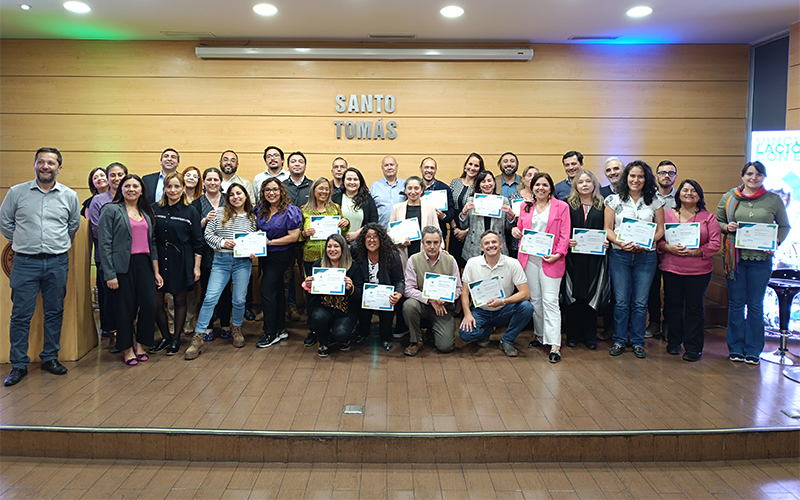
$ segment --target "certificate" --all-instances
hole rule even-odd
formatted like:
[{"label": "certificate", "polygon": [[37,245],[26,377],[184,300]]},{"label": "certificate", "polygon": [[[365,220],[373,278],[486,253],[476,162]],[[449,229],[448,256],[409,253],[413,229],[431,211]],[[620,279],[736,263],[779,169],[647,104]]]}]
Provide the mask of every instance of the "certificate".
[{"label": "certificate", "polygon": [[390,303],[390,298],[394,291],[394,287],[390,285],[386,285],[366,283],[364,285],[362,299],[362,309],[384,310],[389,311],[394,310],[394,306]]},{"label": "certificate", "polygon": [[741,249],[764,250],[776,250],[777,246],[777,234],[778,224],[749,223],[740,223],[736,233],[735,247]]},{"label": "certificate", "polygon": [[518,199],[516,200],[512,200],[511,202],[511,206],[512,210],[516,217],[519,217],[521,213],[522,205],[524,204],[526,200],[522,199]]},{"label": "certificate", "polygon": [[534,231],[530,229],[524,229],[522,238],[520,240],[519,251],[526,254],[543,257],[551,255],[554,242],[554,235],[547,233]]},{"label": "certificate", "polygon": [[468,284],[473,304],[476,307],[480,307],[484,305],[489,301],[496,298],[504,298],[504,294],[499,277],[496,276],[489,279],[475,282]]},{"label": "certificate", "polygon": [[572,253],[599,255],[606,255],[606,249],[604,244],[607,239],[607,232],[603,230],[585,229],[573,228],[573,239],[578,242],[576,246],[571,248]]},{"label": "certificate", "polygon": [[345,295],[345,285],[346,269],[342,268],[323,268],[313,267],[312,272],[313,278],[311,292],[312,294]]},{"label": "certificate", "polygon": [[438,210],[444,212],[448,210],[447,190],[434,190],[432,191],[427,191],[422,195],[422,200],[434,206]]},{"label": "certificate", "polygon": [[455,293],[458,279],[454,276],[442,275],[426,272],[423,283],[422,292],[423,297],[430,299],[437,299],[452,303],[455,299]]},{"label": "certificate", "polygon": [[617,241],[625,243],[630,242],[646,248],[652,247],[654,237],[657,224],[630,218],[623,218],[623,222],[620,226],[619,232],[617,235]]},{"label": "certificate", "polygon": [[686,248],[692,249],[699,248],[700,228],[700,223],[665,223],[665,238],[667,243],[671,245],[682,245]]},{"label": "certificate", "polygon": [[331,234],[340,234],[340,229],[338,225],[341,219],[341,216],[310,216],[310,227],[315,229],[315,233],[310,237],[310,240],[326,240]]},{"label": "certificate", "polygon": [[421,232],[417,217],[415,217],[410,219],[406,219],[399,221],[389,223],[389,232],[395,244],[401,244],[407,239],[410,241],[414,241],[421,240]]},{"label": "certificate", "polygon": [[482,194],[475,194],[473,200],[474,208],[473,213],[476,215],[499,218],[502,216],[503,196]]},{"label": "certificate", "polygon": [[234,257],[248,257],[252,254],[256,256],[267,256],[267,242],[266,233],[262,231],[257,232],[247,233],[234,233],[234,240],[235,244],[234,249]]}]

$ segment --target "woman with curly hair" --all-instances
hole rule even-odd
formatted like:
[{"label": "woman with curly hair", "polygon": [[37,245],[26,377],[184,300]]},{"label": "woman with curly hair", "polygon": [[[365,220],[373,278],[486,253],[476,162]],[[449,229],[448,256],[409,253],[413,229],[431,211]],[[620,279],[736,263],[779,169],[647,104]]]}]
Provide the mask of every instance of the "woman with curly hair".
[{"label": "woman with curly hair", "polygon": [[[461,212],[475,189],[475,180],[478,174],[485,170],[483,158],[477,153],[473,152],[466,159],[461,176],[456,178],[451,181],[450,186],[455,204],[454,211],[457,214]],[[450,254],[456,258],[459,268],[463,269],[466,263],[462,255],[463,245],[468,233],[468,229],[462,229],[458,226],[456,217],[451,223],[451,232],[448,249]]]},{"label": "woman with curly hair", "polygon": [[[356,257],[361,269],[364,284],[394,285],[394,291],[390,298],[390,304],[399,310],[403,310],[399,304],[405,287],[404,272],[400,256],[387,231],[377,223],[369,223],[363,227],[361,233],[356,241]],[[389,351],[393,344],[392,323],[395,311],[378,311],[370,309],[360,309],[357,337],[358,343],[369,337],[372,317],[376,312],[379,316],[380,336],[384,350]]]},{"label": "woman with curly hair", "polygon": [[342,183],[342,190],[333,194],[332,201],[340,206],[344,217],[351,222],[345,237],[346,241],[351,244],[358,238],[364,225],[378,222],[378,215],[377,208],[366,183],[361,173],[358,169],[351,167],[344,171]]},{"label": "woman with curly hair", "polygon": [[269,347],[287,336],[285,311],[286,307],[283,278],[285,272],[293,262],[295,244],[299,237],[303,219],[301,210],[292,204],[286,186],[275,177],[271,177],[261,184],[258,203],[256,207],[257,226],[260,231],[266,232],[267,242],[267,255],[259,258],[259,267],[264,270],[260,287],[260,292],[264,318],[263,323],[264,334],[255,346],[261,348]]},{"label": "woman with curly hair", "polygon": [[[650,288],[657,265],[657,256],[655,244],[664,234],[664,215],[663,204],[656,195],[656,180],[651,168],[644,161],[636,160],[626,166],[618,183],[616,193],[605,198],[604,225],[611,248],[608,255],[609,270],[615,301],[614,311],[615,329],[613,340],[614,344],[608,353],[613,356],[620,355],[625,349],[629,329],[636,358],[645,358],[644,338],[647,316],[647,304]],[[656,223],[656,230],[650,246],[644,247],[630,241],[620,241],[617,236],[624,218]]]}]

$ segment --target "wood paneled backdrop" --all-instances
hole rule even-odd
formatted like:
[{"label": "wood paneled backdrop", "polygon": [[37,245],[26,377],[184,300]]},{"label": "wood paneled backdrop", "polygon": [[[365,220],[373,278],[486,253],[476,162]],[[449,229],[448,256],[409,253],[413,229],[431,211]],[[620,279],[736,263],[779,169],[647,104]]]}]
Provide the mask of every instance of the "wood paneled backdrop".
[{"label": "wood paneled backdrop", "polygon": [[790,29],[789,71],[788,80],[787,110],[786,123],[786,130],[800,130],[800,21],[792,25]]}]

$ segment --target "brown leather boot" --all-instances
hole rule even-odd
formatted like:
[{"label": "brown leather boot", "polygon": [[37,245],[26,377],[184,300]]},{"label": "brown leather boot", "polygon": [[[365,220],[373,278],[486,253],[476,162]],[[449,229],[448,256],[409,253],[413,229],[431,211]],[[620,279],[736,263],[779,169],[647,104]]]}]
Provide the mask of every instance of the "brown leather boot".
[{"label": "brown leather boot", "polygon": [[232,334],[233,338],[232,345],[237,348],[241,348],[245,346],[245,340],[241,330],[242,330],[242,326],[232,326]]},{"label": "brown leather boot", "polygon": [[201,334],[195,334],[192,339],[191,345],[187,349],[185,352],[185,360],[191,360],[196,359],[205,349],[205,344]]}]

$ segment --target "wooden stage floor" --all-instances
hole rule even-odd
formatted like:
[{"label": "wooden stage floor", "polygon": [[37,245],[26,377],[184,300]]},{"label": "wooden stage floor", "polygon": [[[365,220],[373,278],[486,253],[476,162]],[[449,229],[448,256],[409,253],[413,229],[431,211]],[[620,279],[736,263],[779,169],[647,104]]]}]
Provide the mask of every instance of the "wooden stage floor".
[{"label": "wooden stage floor", "polygon": [[[31,364],[28,376],[15,387],[0,387],[0,425],[63,426],[72,427],[389,432],[616,431],[714,429],[800,425],[800,419],[791,419],[780,411],[800,408],[800,385],[782,376],[780,366],[763,362],[757,367],[728,361],[723,329],[708,331],[703,359],[693,364],[666,353],[664,341],[647,339],[647,359],[636,359],[630,349],[618,357],[608,356],[608,342],[601,342],[598,351],[563,347],[563,360],[557,364],[548,363],[546,351],[527,349],[530,332],[524,332],[517,341],[520,357],[506,358],[495,342],[483,349],[458,342],[456,352],[442,355],[429,346],[418,357],[405,357],[399,344],[389,353],[373,345],[355,346],[348,352],[333,351],[331,357],[319,359],[314,348],[303,347],[306,330],[296,323],[288,339],[266,349],[255,348],[261,322],[245,322],[247,346],[238,350],[219,338],[194,362],[158,353],[137,367],[128,367],[104,349],[94,349],[80,361],[65,363],[70,372],[58,377],[41,371],[38,364]],[[346,405],[364,405],[364,414],[342,414]],[[11,365],[3,365],[3,377]]]}]

